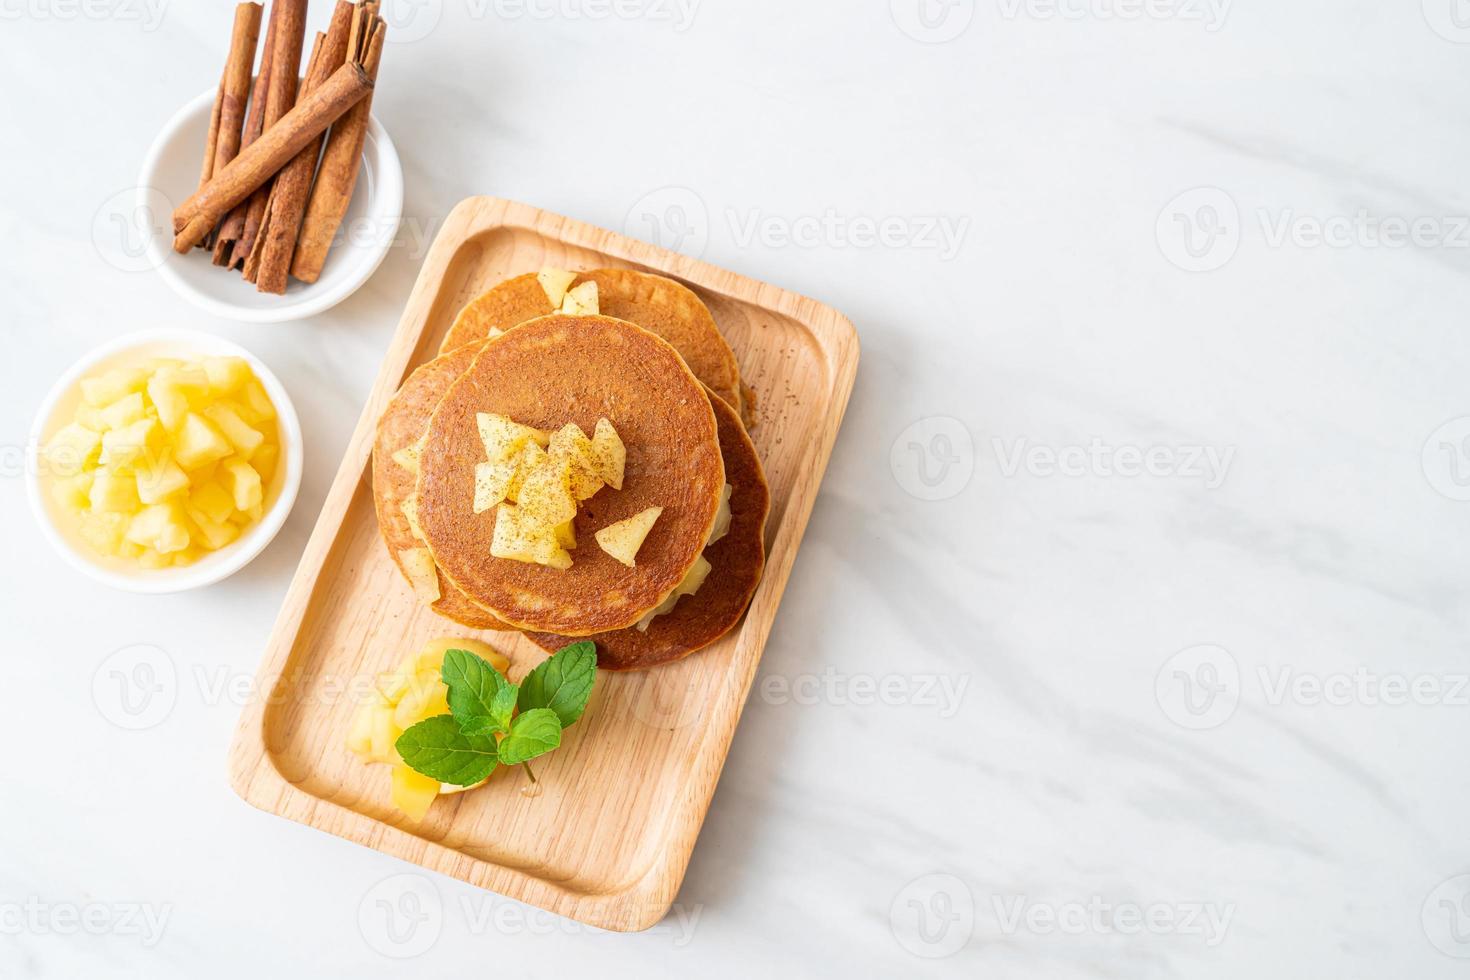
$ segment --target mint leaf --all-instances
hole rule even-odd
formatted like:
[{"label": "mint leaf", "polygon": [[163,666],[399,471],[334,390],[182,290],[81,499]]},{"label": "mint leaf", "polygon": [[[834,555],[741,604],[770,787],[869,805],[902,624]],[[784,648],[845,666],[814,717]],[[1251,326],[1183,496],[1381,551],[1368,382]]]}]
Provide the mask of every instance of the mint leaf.
[{"label": "mint leaf", "polygon": [[[507,688],[510,692],[510,706],[515,704],[515,687],[488,662],[471,652],[459,649],[446,650],[441,676],[448,689],[447,701],[454,718],[468,734],[485,734],[491,731],[505,731],[509,728],[511,712],[504,707]],[[486,728],[484,722],[487,718],[491,727]]]},{"label": "mint leaf", "polygon": [[405,731],[395,742],[395,748],[409,767],[428,777],[457,786],[470,786],[487,778],[500,762],[494,735],[467,735],[452,716],[440,715],[420,722]]},{"label": "mint leaf", "polygon": [[519,764],[556,749],[560,745],[562,726],[555,712],[545,708],[534,708],[518,715],[511,724],[509,733],[500,741],[498,749],[499,760],[507,765]]},{"label": "mint leaf", "polygon": [[581,641],[564,647],[532,671],[520,685],[518,704],[521,711],[526,712],[536,709],[549,709],[555,713],[563,728],[571,726],[581,717],[589,700],[596,676],[596,649],[593,642]]}]

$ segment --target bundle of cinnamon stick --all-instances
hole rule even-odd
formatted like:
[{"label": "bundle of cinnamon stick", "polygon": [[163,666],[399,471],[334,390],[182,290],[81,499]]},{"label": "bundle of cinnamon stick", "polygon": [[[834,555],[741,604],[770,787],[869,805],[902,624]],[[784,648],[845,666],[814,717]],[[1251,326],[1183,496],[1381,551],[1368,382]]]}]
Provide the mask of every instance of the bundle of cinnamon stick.
[{"label": "bundle of cinnamon stick", "polygon": [[284,293],[291,277],[310,284],[317,280],[355,189],[386,29],[377,0],[337,0],[328,30],[316,35],[304,77],[300,78],[307,0],[274,0],[258,71],[251,79],[264,6],[250,1],[237,5],[229,56],[216,94],[197,191],[174,211],[175,250],[182,254],[197,246],[212,249],[214,265],[240,270],[261,292]]}]

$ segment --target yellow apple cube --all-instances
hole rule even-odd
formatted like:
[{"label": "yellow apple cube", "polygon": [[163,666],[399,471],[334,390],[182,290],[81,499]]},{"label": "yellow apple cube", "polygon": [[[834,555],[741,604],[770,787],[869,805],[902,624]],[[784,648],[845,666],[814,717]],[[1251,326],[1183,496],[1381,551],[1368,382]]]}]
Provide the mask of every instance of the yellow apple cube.
[{"label": "yellow apple cube", "polygon": [[96,471],[89,492],[89,500],[93,511],[103,513],[133,514],[140,508],[140,502],[135,479],[130,475],[120,474],[108,467]]},{"label": "yellow apple cube", "polygon": [[602,417],[596,425],[592,441],[599,468],[598,475],[609,486],[617,490],[622,490],[626,459],[626,449],[620,437],[610,422]]},{"label": "yellow apple cube", "polygon": [[572,315],[598,315],[600,311],[597,282],[589,280],[568,290],[565,295],[560,309],[560,313]]},{"label": "yellow apple cube", "polygon": [[145,412],[144,398],[142,392],[133,392],[99,410],[102,423],[109,429],[121,429],[144,418]]},{"label": "yellow apple cube", "polygon": [[258,473],[249,463],[236,459],[231,459],[222,464],[220,475],[221,484],[231,495],[238,510],[249,512],[261,505],[263,498],[262,482]]},{"label": "yellow apple cube", "polygon": [[492,538],[491,553],[493,557],[539,564],[561,569],[572,567],[571,557],[557,542],[552,527],[524,515],[518,507],[506,504],[499,507],[496,516],[496,524]]},{"label": "yellow apple cube", "polygon": [[568,289],[576,278],[576,273],[564,269],[546,268],[537,273],[537,278],[552,308],[557,309],[561,307]]},{"label": "yellow apple cube", "polygon": [[189,412],[185,417],[174,444],[176,461],[186,470],[193,470],[231,455],[233,447],[223,434],[211,423],[197,413]]},{"label": "yellow apple cube", "polygon": [[394,744],[403,731],[393,723],[393,707],[384,706],[374,714],[371,738],[371,750],[374,761],[386,763],[399,762],[400,758]]},{"label": "yellow apple cube", "polygon": [[196,543],[211,551],[217,551],[237,539],[240,533],[240,528],[227,521],[220,522],[212,521],[204,515],[196,511],[191,511],[189,516],[193,526],[197,532],[193,537]]},{"label": "yellow apple cube", "polygon": [[401,550],[399,556],[406,574],[416,595],[422,603],[428,604],[437,601],[441,596],[437,570],[430,551],[426,547]]},{"label": "yellow apple cube", "polygon": [[574,527],[574,521],[570,520],[554,528],[554,535],[555,539],[560,546],[566,549],[572,549],[576,547],[576,539]]},{"label": "yellow apple cube", "polygon": [[515,482],[520,468],[520,459],[516,459],[476,464],[473,513],[478,514],[484,513],[508,498],[511,485]]},{"label": "yellow apple cube", "polygon": [[59,476],[71,476],[79,474],[95,459],[102,445],[101,433],[74,422],[63,427],[55,433],[47,444],[44,455],[48,473]]},{"label": "yellow apple cube", "polygon": [[126,535],[127,540],[146,548],[150,548],[162,555],[167,555],[187,548],[190,543],[190,534],[181,505],[176,501],[144,507],[135,514],[130,523]]},{"label": "yellow apple cube", "polygon": [[366,761],[371,754],[372,740],[373,710],[378,706],[372,703],[359,705],[354,714],[346,740],[346,748]]},{"label": "yellow apple cube", "polygon": [[90,508],[90,491],[97,471],[91,470],[60,478],[53,483],[51,488],[53,497],[61,506],[78,511]]},{"label": "yellow apple cube", "polygon": [[550,457],[526,475],[517,495],[517,502],[523,516],[545,526],[549,529],[573,519],[577,510],[577,501],[571,489],[571,461],[563,457]]},{"label": "yellow apple cube", "polygon": [[210,480],[202,482],[196,482],[188,497],[186,510],[196,521],[202,518],[212,523],[226,523],[235,510],[233,497],[216,481]]},{"label": "yellow apple cube", "polygon": [[245,385],[253,376],[250,364],[241,358],[228,356],[204,357],[202,366],[206,374],[211,394],[220,397],[232,394]]},{"label": "yellow apple cube", "polygon": [[115,402],[129,394],[143,389],[150,373],[144,368],[120,368],[108,371],[99,376],[83,379],[80,384],[83,399],[87,405],[100,409]]},{"label": "yellow apple cube", "polygon": [[136,465],[155,465],[163,459],[168,449],[167,435],[155,418],[144,418],[122,428],[112,430],[103,434],[100,460],[102,464],[130,474]]},{"label": "yellow apple cube", "polygon": [[411,820],[417,822],[423,820],[432,804],[439,794],[440,786],[439,782],[417,772],[400,762],[394,765],[392,772],[391,797],[393,804]]},{"label": "yellow apple cube", "polygon": [[248,458],[264,441],[264,435],[246,423],[229,404],[218,402],[205,408],[202,414],[219,429],[240,454]]},{"label": "yellow apple cube", "polygon": [[438,676],[429,672],[415,675],[406,691],[395,706],[393,720],[395,725],[404,730],[428,718],[450,713],[447,701],[447,688]]},{"label": "yellow apple cube", "polygon": [[139,501],[145,504],[155,504],[188,489],[190,485],[189,477],[173,460],[166,457],[156,464],[139,461],[135,466],[135,476]]},{"label": "yellow apple cube", "polygon": [[555,458],[559,457],[567,459],[571,464],[571,489],[576,500],[580,501],[592,498],[602,487],[601,468],[594,445],[579,426],[574,423],[569,423],[552,435],[548,447],[548,454]]},{"label": "yellow apple cube", "polygon": [[542,430],[520,424],[503,416],[491,413],[477,413],[477,424],[488,462],[495,462],[510,459],[520,453],[528,443],[533,443],[543,449],[549,442],[550,434]]},{"label": "yellow apple cube", "polygon": [[121,513],[89,513],[82,515],[78,533],[88,545],[98,552],[105,555],[118,555],[128,526],[128,516]]},{"label": "yellow apple cube", "polygon": [[250,455],[249,461],[253,468],[258,472],[263,483],[268,486],[271,482],[275,473],[279,458],[279,447],[274,443],[266,441]]},{"label": "yellow apple cube", "polygon": [[243,386],[241,393],[244,409],[242,416],[253,426],[276,418],[275,408],[259,379],[252,376]]},{"label": "yellow apple cube", "polygon": [[167,430],[176,431],[183,422],[189,411],[189,403],[186,395],[180,388],[156,374],[147,382],[147,394],[157,413],[160,421]]},{"label": "yellow apple cube", "polygon": [[656,506],[646,509],[624,520],[613,523],[595,532],[595,537],[600,547],[611,556],[627,567],[636,567],[636,554],[664,508]]},{"label": "yellow apple cube", "polygon": [[451,649],[463,649],[484,659],[503,675],[509,670],[510,662],[507,657],[483,641],[467,638],[438,638],[430,641],[406,663],[414,673],[431,672],[437,676],[441,673],[445,653]]}]

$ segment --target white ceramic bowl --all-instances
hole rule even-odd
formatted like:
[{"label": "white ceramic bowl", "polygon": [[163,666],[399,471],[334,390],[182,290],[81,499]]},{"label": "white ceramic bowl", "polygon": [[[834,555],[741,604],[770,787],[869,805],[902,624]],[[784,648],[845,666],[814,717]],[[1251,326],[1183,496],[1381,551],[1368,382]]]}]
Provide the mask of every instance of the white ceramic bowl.
[{"label": "white ceramic bowl", "polygon": [[[234,343],[206,334],[181,330],[157,330],[131,334],[95,349],[69,369],[50,391],[33,421],[27,448],[27,491],[33,515],[48,541],[68,563],[99,582],[128,592],[158,594],[179,592],[214,584],[244,567],[268,545],[286,521],[298,493],[303,471],[302,433],[298,417],[284,385],[259,359]],[[56,430],[68,422],[80,401],[80,380],[118,364],[154,357],[204,356],[221,355],[242,357],[250,364],[276,408],[282,457],[266,493],[264,516],[230,544],[188,566],[147,570],[94,552],[71,530],[50,495],[39,452]]]},{"label": "white ceramic bowl", "polygon": [[375,272],[391,248],[403,211],[403,173],[394,145],[376,118],[372,116],[364,147],[363,164],[350,205],[318,282],[306,285],[291,279],[285,295],[262,293],[237,273],[212,265],[209,251],[197,248],[182,256],[173,252],[171,212],[197,189],[203,149],[216,91],[210,89],[178,111],[155,140],[144,163],[139,181],[137,206],[152,217],[147,248],[148,260],[175,291],[208,313],[224,318],[253,322],[279,322],[304,318],[324,311],[350,296]]}]

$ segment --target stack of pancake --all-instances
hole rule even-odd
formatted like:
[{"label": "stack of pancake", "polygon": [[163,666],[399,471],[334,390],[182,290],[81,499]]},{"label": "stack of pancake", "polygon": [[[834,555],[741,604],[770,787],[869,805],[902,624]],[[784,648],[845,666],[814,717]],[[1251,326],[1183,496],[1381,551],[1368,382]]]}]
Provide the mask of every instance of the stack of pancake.
[{"label": "stack of pancake", "polygon": [[[751,411],[751,390],[742,384],[736,359],[705,304],[687,287],[666,278],[626,269],[578,273],[545,270],[508,279],[462,309],[436,357],[409,375],[380,420],[373,456],[374,496],[379,525],[389,552],[414,590],[434,611],[471,628],[518,631],[552,651],[578,637],[595,641],[602,669],[642,669],[678,660],[722,637],[741,619],[762,573],[769,494],[761,464],[741,416]],[[577,507],[568,569],[491,556],[499,505],[475,514],[476,469],[486,454],[477,419],[487,414],[553,433],[572,422],[589,434],[603,418],[612,424],[627,453],[621,487],[605,486]],[[596,533],[653,508],[662,508],[629,567],[598,545]]]}]

